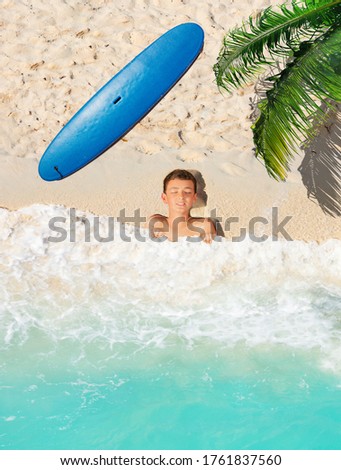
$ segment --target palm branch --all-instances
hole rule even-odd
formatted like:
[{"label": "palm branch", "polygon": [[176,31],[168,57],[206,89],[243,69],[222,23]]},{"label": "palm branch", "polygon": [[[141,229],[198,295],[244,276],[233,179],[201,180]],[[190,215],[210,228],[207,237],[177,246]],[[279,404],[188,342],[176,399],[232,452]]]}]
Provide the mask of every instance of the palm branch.
[{"label": "palm branch", "polygon": [[316,134],[316,124],[323,121],[324,115],[320,107],[320,101],[330,107],[329,100],[341,101],[341,0],[307,0],[299,2],[293,1],[290,9],[286,3],[275,10],[271,7],[267,8],[253,20],[250,16],[248,24],[244,24],[228,33],[224,40],[224,45],[214,69],[218,86],[230,91],[234,87],[238,88],[267,66],[273,65],[278,57],[291,59],[281,72],[266,79],[267,85],[266,98],[261,100],[258,105],[259,116],[252,127],[256,146],[256,156],[262,158],[269,174],[276,179],[285,179],[294,152],[298,143],[305,139],[309,142]]},{"label": "palm branch", "polygon": [[299,3],[294,0],[290,8],[285,4],[279,6],[280,11],[271,7],[265,8],[254,20],[251,15],[248,22],[239,27],[232,29],[226,36],[216,64],[213,68],[218,86],[230,91],[233,87],[237,88],[248,81],[253,76],[259,73],[267,66],[272,64],[275,56],[285,57],[299,48],[302,35],[311,36],[310,40],[313,41],[315,36],[320,34],[336,23],[340,23],[341,9],[341,0],[307,0]]},{"label": "palm branch", "polygon": [[290,161],[298,143],[302,140],[302,136],[311,140],[316,134],[319,124],[326,117],[318,102],[322,101],[331,106],[326,99],[341,101],[341,67],[340,60],[341,28],[333,28],[312,43],[303,41],[298,51],[294,53],[294,59],[281,73],[267,80],[273,82],[273,87],[266,92],[266,98],[260,101],[258,105],[260,115],[252,127],[256,146],[256,155],[263,159],[268,172],[276,179],[285,179],[289,166]]}]

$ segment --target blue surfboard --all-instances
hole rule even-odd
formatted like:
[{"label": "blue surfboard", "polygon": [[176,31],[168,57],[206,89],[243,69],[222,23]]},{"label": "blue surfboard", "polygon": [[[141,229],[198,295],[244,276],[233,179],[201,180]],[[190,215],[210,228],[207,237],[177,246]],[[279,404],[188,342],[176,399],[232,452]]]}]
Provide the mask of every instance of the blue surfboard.
[{"label": "blue surfboard", "polygon": [[204,33],[201,27],[194,23],[186,23],[177,26],[165,33],[144,50],[119,72],[90,99],[70,120],[57,135],[48,147],[42,157],[39,164],[39,174],[43,180],[50,181],[59,180],[68,176],[79,170],[99,156],[122,137],[155,106],[186,72],[198,56],[202,49],[204,40]]}]

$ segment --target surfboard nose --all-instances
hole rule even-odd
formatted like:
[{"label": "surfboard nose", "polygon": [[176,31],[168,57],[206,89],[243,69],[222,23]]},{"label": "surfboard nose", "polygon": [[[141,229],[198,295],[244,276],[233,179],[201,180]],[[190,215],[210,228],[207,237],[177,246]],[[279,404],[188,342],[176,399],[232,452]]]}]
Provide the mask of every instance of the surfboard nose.
[{"label": "surfboard nose", "polygon": [[205,36],[203,28],[197,23],[192,22],[189,22],[181,24],[174,28],[179,28],[185,31],[187,30],[189,34],[194,35],[192,36],[197,35],[198,40],[203,43],[204,41],[204,36]]}]

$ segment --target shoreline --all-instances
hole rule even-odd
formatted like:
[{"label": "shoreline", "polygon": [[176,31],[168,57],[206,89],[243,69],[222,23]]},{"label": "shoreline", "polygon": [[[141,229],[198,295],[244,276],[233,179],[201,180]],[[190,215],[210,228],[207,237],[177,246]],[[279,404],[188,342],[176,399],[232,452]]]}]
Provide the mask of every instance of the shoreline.
[{"label": "shoreline", "polygon": [[[7,163],[6,170],[0,178],[3,182],[0,187],[0,207],[13,211],[39,204],[71,208],[99,216],[119,217],[122,210],[127,218],[134,217],[134,211],[139,211],[142,217],[147,217],[155,212],[164,213],[166,208],[161,201],[162,179],[169,170],[173,169],[169,161],[162,161],[163,170],[159,168],[155,169],[154,159],[132,166],[126,158],[126,172],[123,162],[104,157],[99,159],[90,166],[61,182],[47,183],[40,181],[36,173],[37,161],[20,159],[17,166],[12,158]],[[317,204],[307,198],[306,190],[302,183],[289,181],[284,183],[273,182],[266,174],[255,178],[250,175],[242,178],[219,175],[216,167],[206,168],[202,166],[201,176],[205,175],[204,188],[201,187],[198,204],[191,212],[193,216],[218,218],[224,230],[225,237],[229,239],[238,235],[241,227],[248,229],[250,222],[257,228],[269,228],[261,233],[270,234],[272,218],[276,215],[274,211],[276,207],[278,224],[287,217],[292,217],[284,226],[292,240],[314,241],[319,242],[331,239],[341,239],[341,228],[337,219],[325,214]],[[122,172],[122,178],[115,177],[112,182],[109,175],[114,175],[116,165]],[[129,180],[140,180],[139,186],[133,187]],[[178,166],[191,170],[191,166],[184,164]],[[133,174],[128,167],[132,167],[137,174]],[[21,174],[24,166],[26,178]],[[78,191],[80,186],[84,188],[83,192]],[[143,166],[143,172],[137,170]],[[45,191],[50,184],[50,190]]]},{"label": "shoreline", "polygon": [[[138,210],[133,214],[127,214],[124,210],[117,216],[100,215],[93,212],[62,205],[46,205],[39,203],[13,210],[0,206],[1,219],[3,224],[3,233],[2,238],[3,244],[10,240],[13,233],[27,229],[29,234],[34,229],[36,240],[44,243],[79,243],[89,246],[120,242],[151,242],[159,244],[165,242],[179,242],[188,241],[205,245],[198,230],[198,236],[179,236],[177,240],[150,238],[151,225],[148,225],[147,219]],[[272,207],[272,218],[267,219],[256,216],[249,220],[249,225],[240,223],[233,215],[224,220],[219,218],[217,234],[212,240],[212,245],[227,243],[231,244],[240,243],[250,247],[266,245],[273,247],[273,243],[279,242],[281,246],[290,246],[291,242],[302,243],[308,246],[322,246],[331,242],[341,244],[340,237],[329,237],[316,239],[307,237],[292,237],[293,231],[290,225],[290,216],[280,217],[278,207]],[[229,227],[224,231],[220,230],[225,224]],[[256,224],[252,223],[256,220]]]}]

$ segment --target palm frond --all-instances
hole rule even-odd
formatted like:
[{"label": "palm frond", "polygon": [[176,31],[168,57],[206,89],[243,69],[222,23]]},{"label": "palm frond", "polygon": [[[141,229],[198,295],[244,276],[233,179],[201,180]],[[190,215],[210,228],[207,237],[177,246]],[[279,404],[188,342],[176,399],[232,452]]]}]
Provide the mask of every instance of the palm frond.
[{"label": "palm frond", "polygon": [[268,65],[272,64],[274,57],[291,55],[292,51],[297,51],[303,36],[311,36],[310,41],[327,31],[331,25],[340,24],[341,18],[341,0],[305,0],[305,2],[298,2],[294,0],[290,9],[285,3],[278,8],[269,7],[265,9],[254,19],[250,17],[248,22],[230,31],[226,36],[216,64],[213,68],[218,86],[230,91],[233,87],[237,88],[248,81],[251,77],[260,72]]},{"label": "palm frond", "polygon": [[341,39],[341,28],[336,27],[331,29],[312,44],[308,42],[303,42],[300,48],[294,55],[294,59],[281,73],[267,80],[273,82],[273,87],[266,92],[266,98],[260,101],[258,105],[260,115],[252,127],[256,146],[256,156],[263,160],[269,174],[276,179],[285,180],[293,152],[297,151],[297,144],[304,139],[311,140],[315,135],[316,122],[324,120],[324,114],[320,106],[321,101],[330,106],[328,99],[341,103],[341,70],[340,61]]}]

